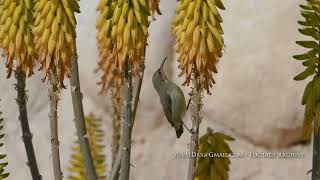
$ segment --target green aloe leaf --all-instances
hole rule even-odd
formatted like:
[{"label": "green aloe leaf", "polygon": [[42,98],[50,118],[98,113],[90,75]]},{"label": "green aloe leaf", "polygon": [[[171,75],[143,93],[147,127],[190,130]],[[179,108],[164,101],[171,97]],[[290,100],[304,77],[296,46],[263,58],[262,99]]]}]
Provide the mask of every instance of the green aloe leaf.
[{"label": "green aloe leaf", "polygon": [[0,169],[2,169],[8,165],[7,161],[6,163],[0,163]]},{"label": "green aloe leaf", "polygon": [[309,20],[305,20],[307,21],[298,21],[298,24],[302,26],[311,27],[318,27],[318,23],[315,21]]},{"label": "green aloe leaf", "polygon": [[217,180],[215,179],[224,180],[228,180],[229,175],[228,174],[230,167],[230,161],[228,156],[223,156],[224,152],[228,154],[232,152],[226,141],[234,141],[234,138],[223,133],[218,132],[214,133],[210,130],[208,130],[208,133],[201,137],[199,143],[199,153],[203,154],[207,154],[211,153],[211,157],[200,157],[197,159],[196,176],[195,180]]},{"label": "green aloe leaf", "polygon": [[313,80],[309,82],[306,87],[304,91],[302,101],[302,105],[305,105],[307,101],[308,96],[312,93],[313,93],[314,87],[313,89],[314,84],[313,86],[314,82],[314,80]]},{"label": "green aloe leaf", "polygon": [[314,93],[310,93],[307,99],[307,101],[305,107],[305,117],[308,119],[312,120],[313,118],[314,110],[316,103],[315,99],[314,95],[315,97]]},{"label": "green aloe leaf", "polygon": [[312,51],[309,51],[306,53],[299,55],[297,55],[293,56],[294,59],[299,60],[305,60],[317,58],[316,57],[318,51],[314,50],[310,50]]},{"label": "green aloe leaf", "polygon": [[11,173],[5,173],[0,175],[1,179],[3,179],[7,178],[10,174]]},{"label": "green aloe leaf", "polygon": [[319,1],[317,0],[307,0],[309,5],[310,6],[316,11],[318,12],[320,9]]},{"label": "green aloe leaf", "polygon": [[314,58],[315,59],[310,59],[303,62],[302,64],[305,66],[309,66],[317,64],[319,61],[318,59]]},{"label": "green aloe leaf", "polygon": [[[315,76],[312,81],[309,82],[306,87],[302,99],[302,105],[305,105],[305,116],[303,124],[303,130],[302,134],[304,140],[310,140],[313,129],[313,121],[315,118],[315,108],[317,107],[316,103],[319,99],[320,93],[320,83],[319,77],[314,73],[319,72],[318,63],[319,65],[319,60],[318,56],[320,52],[319,44],[320,36],[319,29],[320,19],[319,15],[320,9],[320,4],[318,0],[307,0],[307,5],[300,5],[302,15],[306,20],[297,22],[303,27],[299,29],[299,32],[305,35],[310,37],[316,41],[297,41],[296,43],[301,46],[307,48],[313,49],[303,54],[292,56],[297,60],[301,60],[305,61],[301,64],[308,67],[303,72],[297,75],[294,79],[297,80],[303,80],[312,75],[316,75]],[[316,115],[320,116],[319,113]]]},{"label": "green aloe leaf", "polygon": [[318,103],[320,100],[320,76],[318,75],[316,75],[314,79],[314,91],[315,99]]},{"label": "green aloe leaf", "polygon": [[312,10],[314,9],[310,6],[306,5],[300,5],[301,8],[305,10]]},{"label": "green aloe leaf", "polygon": [[301,46],[306,48],[310,48],[319,50],[319,46],[317,42],[313,41],[297,41],[296,43]]},{"label": "green aloe leaf", "polygon": [[308,36],[314,37],[318,37],[319,35],[319,31],[315,28],[304,28],[297,30],[302,34]]},{"label": "green aloe leaf", "polygon": [[320,20],[319,16],[316,12],[310,11],[301,11],[301,15],[305,18],[310,20],[313,21],[319,22]]},{"label": "green aloe leaf", "polygon": [[294,80],[301,81],[299,80],[303,80],[312,75],[315,74],[316,70],[315,72],[317,66],[313,65],[309,66],[306,68],[306,70],[294,77]]}]

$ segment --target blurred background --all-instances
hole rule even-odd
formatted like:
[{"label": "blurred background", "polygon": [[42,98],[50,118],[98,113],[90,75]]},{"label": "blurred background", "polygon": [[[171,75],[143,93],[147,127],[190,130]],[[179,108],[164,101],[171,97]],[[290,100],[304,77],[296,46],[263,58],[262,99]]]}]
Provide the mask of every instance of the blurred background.
[{"label": "blurred background", "polygon": [[[201,134],[205,133],[207,126],[230,135],[237,139],[230,144],[235,153],[262,152],[303,152],[305,157],[297,159],[252,159],[248,158],[232,159],[230,175],[230,180],[280,180],[287,179],[296,180],[307,179],[307,171],[311,169],[311,146],[301,144],[299,139],[303,117],[303,107],[300,102],[305,82],[297,82],[293,80],[294,75],[301,71],[301,64],[293,60],[292,56],[304,51],[295,44],[295,41],[304,38],[298,34],[298,21],[300,17],[298,4],[302,2],[298,0],[259,0],[229,0],[224,2],[227,10],[222,12],[225,43],[226,45],[224,55],[219,64],[219,72],[216,76],[216,84],[213,89],[211,96],[205,95],[204,99],[203,120],[201,127]],[[180,85],[183,80],[177,77],[178,72],[173,37],[171,33],[171,23],[175,13],[176,2],[171,0],[161,0],[161,10],[164,15],[156,16],[156,21],[152,22],[149,29],[150,35],[147,48],[145,78],[143,84],[141,98],[133,134],[132,163],[135,167],[131,169],[132,180],[143,180],[147,179],[162,180],[179,180],[186,179],[188,160],[175,158],[176,152],[187,152],[190,135],[186,130],[180,139],[176,139],[174,132],[165,118],[161,108],[160,102],[151,82],[151,77],[163,58],[167,56],[169,60],[165,66],[170,78]],[[96,84],[99,79],[100,75],[94,73],[98,58],[95,35],[96,7],[99,0],[79,0],[82,13],[77,15],[78,24],[77,29],[77,41],[83,102],[86,114],[93,113],[104,120],[106,135],[105,142],[108,161],[107,167],[109,172],[111,165],[111,108],[107,97],[99,96],[100,87]],[[17,106],[15,100],[17,94],[14,90],[15,78],[6,79],[5,66],[1,59],[0,68],[0,108],[5,119],[5,149],[8,156],[10,176],[9,180],[28,180],[32,177],[26,164],[26,156],[22,140]],[[53,180],[48,112],[49,112],[46,83],[40,82],[44,74],[38,73],[27,81],[29,118],[35,149],[40,170],[44,180]],[[72,143],[76,138],[70,92],[70,88],[61,91],[59,106],[59,130],[62,166],[65,178],[68,174],[67,169]],[[190,127],[190,120],[188,114],[184,120]],[[184,87],[185,96],[190,92],[190,88]]]}]

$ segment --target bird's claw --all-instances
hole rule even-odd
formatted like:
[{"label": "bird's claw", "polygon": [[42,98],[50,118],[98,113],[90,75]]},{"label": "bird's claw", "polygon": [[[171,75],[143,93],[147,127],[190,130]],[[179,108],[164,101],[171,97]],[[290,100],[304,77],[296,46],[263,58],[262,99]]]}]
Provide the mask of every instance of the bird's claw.
[{"label": "bird's claw", "polygon": [[186,128],[188,132],[192,134],[194,133],[192,128],[191,131],[182,120],[182,123],[185,128],[185,130]]},{"label": "bird's claw", "polygon": [[188,110],[191,103],[191,99],[193,95],[193,89],[192,91],[188,93],[190,97],[188,101],[187,107],[187,111]]}]

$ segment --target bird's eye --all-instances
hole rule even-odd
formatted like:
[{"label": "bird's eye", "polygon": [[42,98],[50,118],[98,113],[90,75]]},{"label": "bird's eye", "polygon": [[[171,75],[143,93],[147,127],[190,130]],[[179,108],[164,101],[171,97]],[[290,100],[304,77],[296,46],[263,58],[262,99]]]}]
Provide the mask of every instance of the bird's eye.
[{"label": "bird's eye", "polygon": [[158,73],[160,76],[161,72],[161,71],[159,71]]}]

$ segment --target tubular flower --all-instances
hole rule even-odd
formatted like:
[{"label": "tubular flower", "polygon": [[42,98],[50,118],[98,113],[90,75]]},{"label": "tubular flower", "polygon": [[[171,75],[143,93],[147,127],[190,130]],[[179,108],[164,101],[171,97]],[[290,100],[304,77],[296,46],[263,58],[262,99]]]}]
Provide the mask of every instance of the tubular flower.
[{"label": "tubular flower", "polygon": [[7,58],[7,62],[6,64],[9,78],[11,74],[13,69],[14,64],[13,60],[16,59],[16,66],[20,68],[27,76],[33,75],[33,67],[34,51],[33,36],[31,32],[31,29],[33,25],[33,19],[31,11],[32,10],[33,2],[30,0],[21,0],[17,1],[9,0],[0,0],[0,46],[3,50],[3,56]]},{"label": "tubular flower", "polygon": [[[100,50],[100,61],[99,66],[105,73],[101,83],[107,86],[112,82],[115,77],[121,78],[124,68],[126,60],[131,61],[133,73],[138,75],[141,69],[140,65],[144,58],[144,54],[148,32],[148,25],[149,27],[148,17],[150,14],[148,4],[146,0],[102,0],[98,7],[98,11],[100,11],[100,16],[97,23],[98,33],[98,46],[108,48],[106,49]],[[102,35],[106,35],[106,40],[102,41],[104,39]],[[116,83],[121,85],[121,79]]]},{"label": "tubular flower", "polygon": [[150,0],[148,1],[150,12],[153,18],[154,18],[155,13],[159,14],[160,15],[162,14],[160,10],[159,3],[160,5],[160,0]]},{"label": "tubular flower", "polygon": [[199,75],[199,78],[202,90],[207,90],[207,93],[210,94],[210,89],[215,82],[213,77],[213,73],[217,73],[217,65],[218,61],[222,56],[222,51],[224,46],[223,31],[221,26],[222,20],[217,8],[224,10],[225,8],[220,0],[180,0],[177,6],[176,13],[177,15],[173,23],[173,30],[176,40],[176,44],[179,61],[179,67],[182,71],[179,76],[185,75],[186,79],[183,85],[189,85],[193,74]]},{"label": "tubular flower", "polygon": [[76,44],[75,42],[76,34],[75,30],[76,26],[75,12],[80,13],[80,9],[77,0],[37,0],[34,9],[35,13],[34,14],[35,22],[33,30],[35,37],[35,48],[38,54],[38,59],[41,64],[40,69],[45,71],[46,75],[51,71],[58,77],[60,85],[63,87],[63,82],[65,75],[69,75],[71,67],[71,60],[76,57]]},{"label": "tubular flower", "polygon": [[[121,91],[122,81],[122,74],[118,71],[119,67],[117,62],[112,53],[111,46],[112,48],[111,40],[106,35],[106,30],[107,26],[109,26],[107,19],[111,18],[111,9],[115,8],[117,4],[117,2],[115,2],[111,3],[111,1],[105,0],[101,0],[97,8],[97,10],[99,14],[96,24],[97,32],[97,44],[99,52],[99,57],[100,59],[98,65],[98,70],[102,70],[103,74],[99,83],[100,84],[102,85],[102,92],[108,88],[111,87],[115,88],[116,93]],[[111,6],[111,8],[109,7],[107,6]]]}]

